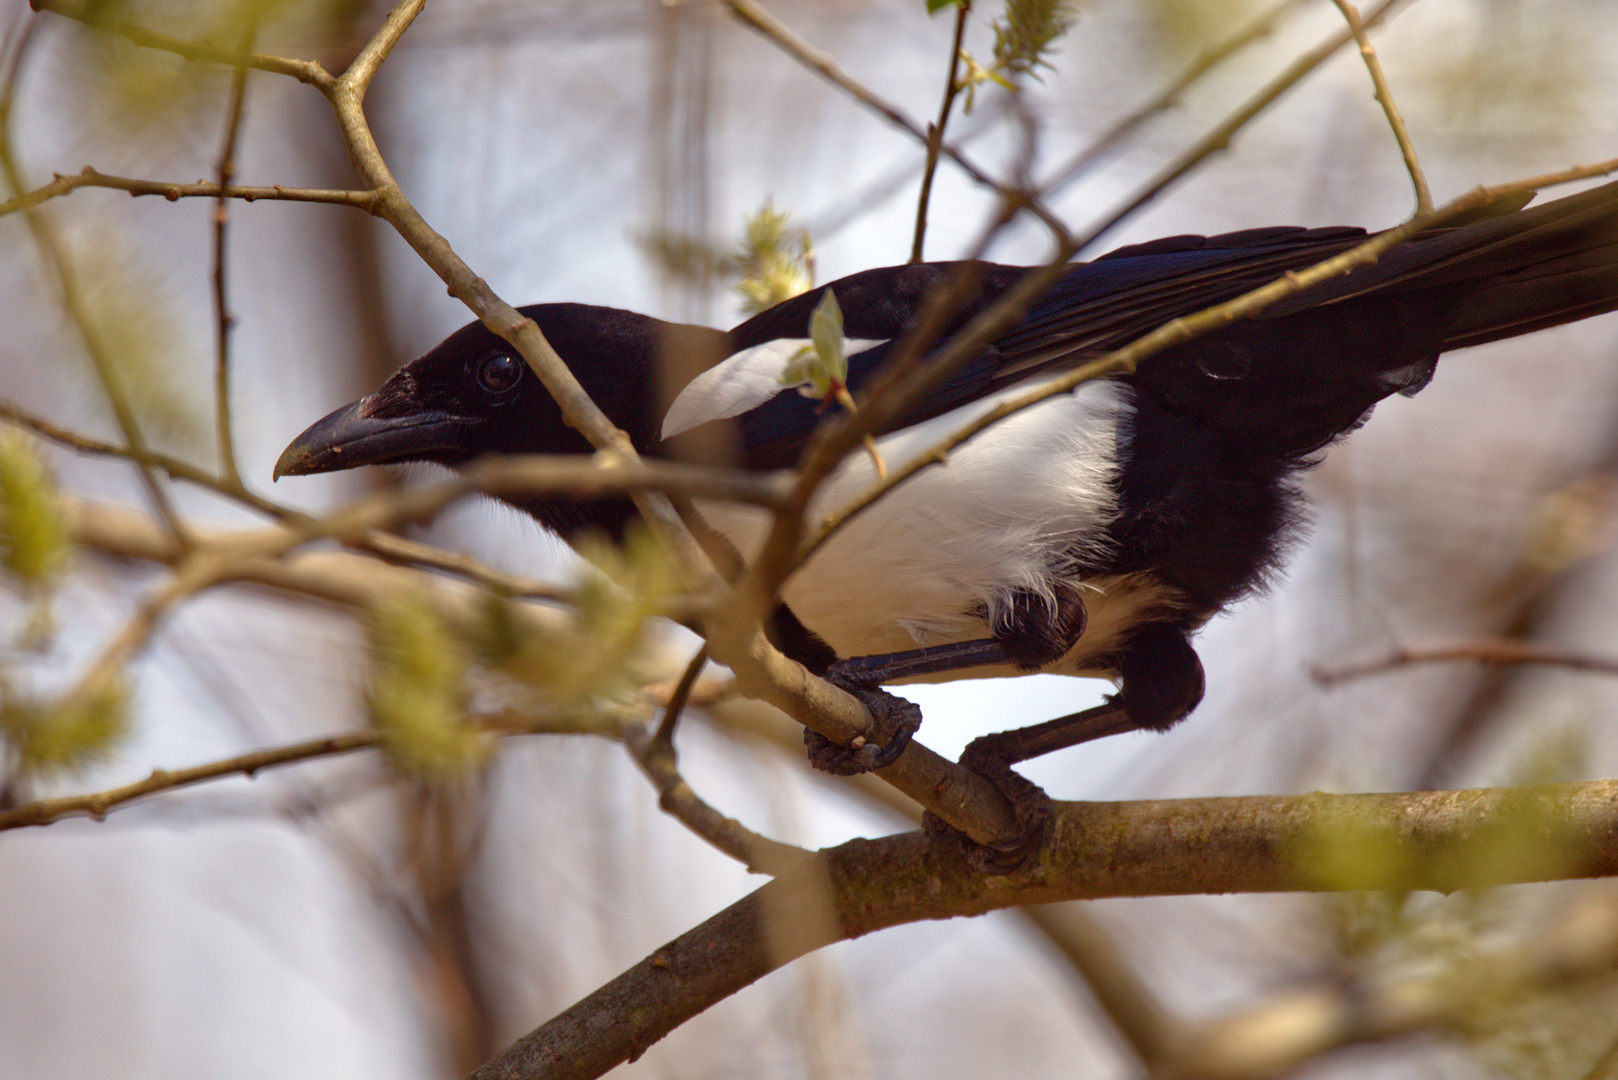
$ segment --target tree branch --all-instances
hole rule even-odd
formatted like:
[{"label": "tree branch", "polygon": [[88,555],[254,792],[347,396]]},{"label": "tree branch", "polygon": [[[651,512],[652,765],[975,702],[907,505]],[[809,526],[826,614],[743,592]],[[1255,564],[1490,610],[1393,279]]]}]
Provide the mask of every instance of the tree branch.
[{"label": "tree branch", "polygon": [[[473,1074],[472,1080],[592,1078],[639,1054],[678,1025],[793,959],[826,945],[913,921],[975,915],[1015,905],[1100,897],[1205,893],[1387,889],[1450,889],[1618,873],[1618,780],[1526,788],[1369,795],[1322,795],[1105,803],[1057,803],[1053,810],[1053,843],[1036,862],[1008,878],[980,876],[969,869],[958,845],[916,833],[848,843],[822,852],[815,866],[782,876],[675,940],[524,1038]],[[1609,909],[1601,927],[1583,924],[1556,939],[1567,948],[1517,970],[1548,975],[1611,963],[1618,954],[1618,910]],[[1511,851],[1493,850],[1502,823],[1526,830],[1537,842]],[[1330,860],[1331,850],[1367,848],[1387,853],[1380,859]],[[1389,1014],[1404,1026],[1423,1016],[1418,1007]]]},{"label": "tree branch", "polygon": [[1489,664],[1530,664],[1554,666],[1600,674],[1618,675],[1618,659],[1568,652],[1525,641],[1511,640],[1473,640],[1444,645],[1418,647],[1398,647],[1381,657],[1334,667],[1315,667],[1311,674],[1319,685],[1329,686],[1415,664],[1469,660]]},{"label": "tree branch", "polygon": [[371,211],[379,199],[374,191],[361,191],[295,188],[280,186],[245,186],[202,181],[191,183],[146,180],[107,175],[87,166],[81,173],[70,175],[57,174],[51,182],[18,196],[0,203],[0,216],[26,209],[85,187],[95,187],[126,191],[133,196],[154,195],[173,201],[188,197],[233,198],[249,201],[274,200],[326,203],[350,206]]}]

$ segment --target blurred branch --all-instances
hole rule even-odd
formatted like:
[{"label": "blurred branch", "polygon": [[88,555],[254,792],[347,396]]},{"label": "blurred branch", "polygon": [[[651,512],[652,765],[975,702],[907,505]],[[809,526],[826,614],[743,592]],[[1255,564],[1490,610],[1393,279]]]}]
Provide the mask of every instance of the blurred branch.
[{"label": "blurred branch", "polygon": [[1249,44],[1272,33],[1280,20],[1301,4],[1304,0],[1283,0],[1231,37],[1201,53],[1181,75],[1151,99],[1121,119],[1057,171],[1039,190],[1047,198],[1075,180],[1148,120],[1174,106],[1185,92],[1211,70]]},{"label": "blurred branch", "polygon": [[127,191],[133,196],[156,195],[173,201],[186,197],[239,198],[247,201],[270,200],[329,203],[371,210],[377,200],[376,192],[293,188],[279,185],[264,187],[229,185],[208,182],[180,183],[129,178],[107,175],[88,167],[78,174],[68,175],[58,174],[50,183],[0,203],[0,216],[26,209],[84,187],[96,187]]},{"label": "blurred branch", "polygon": [[1336,1048],[1433,1028],[1465,1019],[1487,1004],[1527,994],[1569,987],[1611,974],[1618,961],[1618,905],[1610,894],[1579,897],[1547,930],[1513,946],[1478,955],[1435,976],[1318,987],[1283,993],[1269,1004],[1220,1021],[1186,1026],[1156,1076],[1239,1080],[1276,1076]]},{"label": "blurred branch", "polygon": [[1502,639],[1466,641],[1447,645],[1420,647],[1397,647],[1383,656],[1336,667],[1315,666],[1311,674],[1317,684],[1328,686],[1381,673],[1416,664],[1466,660],[1492,664],[1530,664],[1556,666],[1602,674],[1618,675],[1618,660],[1562,651],[1525,641]]},{"label": "blurred branch", "polygon": [[[168,493],[145,458],[149,453],[129,400],[114,371],[114,359],[85,304],[76,269],[46,212],[32,207],[24,207],[24,217],[42,260],[54,274],[65,308],[96,373],[127,445],[131,447],[142,486],[178,544],[186,541],[185,527],[174,509]],[[33,39],[29,37],[19,45],[0,89],[0,171],[10,192],[21,193],[24,189],[12,144],[11,111],[23,50]]]},{"label": "blurred branch", "polygon": [[[738,20],[758,30],[804,66],[815,72],[925,146],[930,144],[929,135],[899,109],[853,78],[828,54],[816,49],[754,0],[724,0]],[[1011,206],[1027,209],[1049,228],[1059,243],[1065,246],[1069,238],[1069,231],[1064,222],[1035,195],[1001,184],[990,177],[955,147],[941,141],[938,151],[955,163],[975,182],[996,192]]]},{"label": "blurred branch", "polygon": [[[266,554],[237,560],[232,569],[234,582],[259,585],[353,609],[369,610],[385,599],[407,590],[424,592],[444,620],[456,628],[468,631],[483,624],[488,593],[467,583],[387,564],[373,557],[338,551],[308,551],[277,557]],[[172,565],[182,554],[168,535],[142,513],[68,499],[65,508],[75,543],[106,555]],[[556,633],[564,624],[564,615],[548,608],[527,604],[512,607],[512,616],[535,632]],[[199,542],[249,546],[254,537],[281,536],[285,531],[277,529],[257,533],[237,531],[218,533],[199,531]]]},{"label": "blurred branch", "polygon": [[[474,1080],[595,1077],[636,1056],[679,1024],[792,960],[832,942],[923,919],[976,915],[1014,905],[1096,897],[1309,890],[1440,889],[1618,873],[1618,780],[1526,788],[1369,795],[1322,795],[1053,805],[1052,843],[1037,861],[1008,877],[985,877],[970,870],[959,845],[914,832],[877,840],[857,840],[821,852],[814,865],[784,875],[675,940],[524,1038],[473,1074]],[[1618,908],[1606,907],[1522,949],[1499,954],[1496,972],[1502,980],[1566,980],[1618,960]],[[1356,1029],[1320,1026],[1332,1036],[1409,1030],[1453,1015],[1427,981],[1400,984],[1372,1025]],[[1568,860],[1546,860],[1529,852],[1457,855],[1492,840],[1508,819],[1568,852]],[[1326,875],[1303,854],[1325,841],[1356,849],[1368,842],[1396,856],[1347,862]],[[1340,1007],[1350,1010],[1359,999],[1344,995]]]},{"label": "blurred branch", "polygon": [[1376,100],[1381,104],[1403,156],[1415,190],[1418,214],[1432,209],[1432,200],[1426,179],[1402,117],[1396,105],[1382,69],[1376,52],[1370,41],[1358,11],[1349,0],[1333,0],[1344,16],[1357,43],[1374,86]]},{"label": "blurred branch", "polygon": [[[1345,30],[1298,57],[1280,76],[1273,80],[1155,177],[1132,199],[1090,230],[1075,242],[1074,253],[1088,247],[1154,199],[1170,186],[1214,153],[1227,149],[1233,136],[1300,80],[1313,71],[1354,38],[1352,31]],[[1362,27],[1369,28],[1381,21],[1399,0],[1381,0],[1363,20]]]},{"label": "blurred branch", "polygon": [[[49,12],[82,22],[99,30],[122,37],[137,45],[172,53],[193,61],[206,61],[228,66],[240,66],[245,59],[232,50],[206,41],[191,41],[156,32],[127,20],[104,17],[105,5],[89,0],[29,0],[35,11]],[[247,67],[289,76],[324,91],[333,84],[333,77],[317,62],[291,59],[249,52],[245,57]]]},{"label": "blurred branch", "polygon": [[228,484],[241,487],[234,446],[230,406],[230,333],[234,320],[228,306],[228,248],[229,204],[226,192],[236,173],[235,156],[245,106],[248,69],[245,60],[257,35],[260,15],[251,14],[243,34],[233,70],[227,122],[217,167],[218,194],[213,217],[214,264],[213,287],[216,338],[215,393],[215,417],[221,473]]},{"label": "blurred branch", "polygon": [[945,83],[938,119],[926,132],[926,158],[921,180],[910,261],[921,263],[928,220],[928,209],[940,151],[955,99],[961,88],[958,76],[965,30],[971,11],[971,0],[960,0],[956,5],[956,19]]}]

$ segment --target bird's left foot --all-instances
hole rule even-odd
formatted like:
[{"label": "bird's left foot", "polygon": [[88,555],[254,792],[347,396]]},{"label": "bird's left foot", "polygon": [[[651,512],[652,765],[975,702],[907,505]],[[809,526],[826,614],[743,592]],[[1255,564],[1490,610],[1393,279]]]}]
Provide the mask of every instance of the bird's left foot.
[{"label": "bird's left foot", "polygon": [[913,703],[877,688],[859,685],[853,680],[841,676],[835,664],[826,679],[860,700],[871,714],[878,735],[883,741],[879,744],[868,739],[856,740],[857,745],[843,746],[808,728],[804,732],[804,740],[811,766],[834,775],[847,776],[881,769],[893,763],[910,743],[922,720],[920,708]]}]

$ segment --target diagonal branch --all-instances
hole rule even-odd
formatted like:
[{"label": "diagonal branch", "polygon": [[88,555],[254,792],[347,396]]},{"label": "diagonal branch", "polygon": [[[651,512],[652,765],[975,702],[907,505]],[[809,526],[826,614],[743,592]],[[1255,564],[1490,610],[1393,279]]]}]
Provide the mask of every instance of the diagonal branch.
[{"label": "diagonal branch", "polygon": [[[1452,888],[1618,874],[1618,780],[1526,788],[1369,795],[1321,795],[1054,805],[1052,846],[1038,864],[1010,878],[987,878],[968,869],[959,846],[915,833],[849,843],[821,852],[816,864],[782,876],[670,943],[528,1035],[474,1073],[472,1080],[584,1080],[634,1057],[683,1022],[792,960],[825,945],[914,921],[976,915],[1020,904],[1101,897],[1243,892]],[[1618,907],[1603,905],[1601,913],[1553,935],[1545,950],[1525,957],[1503,953],[1502,975],[1545,979],[1603,969],[1618,960]],[[1341,860],[1328,875],[1305,853],[1327,841],[1352,851],[1386,851],[1388,858]],[[1514,855],[1488,851],[1505,822],[1537,838]],[[1430,997],[1387,1015],[1404,1024],[1435,1022]],[[1537,856],[1554,848],[1556,859]]]}]

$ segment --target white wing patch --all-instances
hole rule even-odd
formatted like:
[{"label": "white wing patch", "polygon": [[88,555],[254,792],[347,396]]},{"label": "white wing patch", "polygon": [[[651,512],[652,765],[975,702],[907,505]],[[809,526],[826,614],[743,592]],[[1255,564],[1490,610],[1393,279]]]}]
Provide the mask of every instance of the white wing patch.
[{"label": "white wing patch", "polygon": [[[803,348],[813,346],[809,338],[796,339],[777,339],[734,354],[690,381],[676,397],[668,409],[662,426],[661,437],[667,439],[709,421],[737,416],[763,404],[787,387],[779,380],[787,367]],[[883,343],[879,340],[847,339],[844,343],[844,355],[851,357]]]}]

